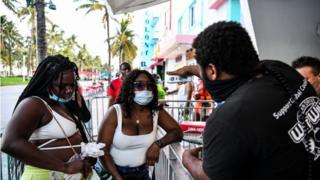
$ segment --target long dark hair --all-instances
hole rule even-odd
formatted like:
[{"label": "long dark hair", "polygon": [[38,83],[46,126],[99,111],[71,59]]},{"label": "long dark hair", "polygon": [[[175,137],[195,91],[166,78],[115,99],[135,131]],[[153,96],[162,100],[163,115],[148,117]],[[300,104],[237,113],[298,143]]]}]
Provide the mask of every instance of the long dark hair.
[{"label": "long dark hair", "polygon": [[[23,99],[33,96],[36,96],[48,98],[49,96],[49,91],[51,88],[54,80],[56,80],[60,77],[59,83],[61,84],[62,79],[64,71],[71,70],[74,72],[76,81],[79,80],[78,68],[75,63],[70,61],[69,58],[59,54],[57,55],[47,56],[38,66],[32,78],[20,96],[15,106],[14,111],[16,108]],[[65,104],[67,108],[73,116],[77,116],[79,118],[72,117],[76,123],[76,124],[80,131],[85,142],[88,142],[87,137],[84,131],[84,127],[81,122],[87,122],[91,117],[89,112],[84,103],[81,108],[80,108],[77,102],[77,98],[75,101],[71,101]],[[75,98],[79,97],[77,96],[78,90],[77,92],[78,86],[75,82]],[[82,97],[81,97],[82,102],[85,103]]]},{"label": "long dark hair", "polygon": [[134,99],[135,94],[134,93],[134,84],[133,84],[137,78],[140,74],[145,74],[150,82],[152,83],[151,89],[153,94],[153,99],[147,106],[147,108],[154,114],[159,109],[158,104],[158,95],[156,83],[152,76],[148,71],[135,69],[127,75],[122,85],[121,90],[121,91],[117,100],[116,103],[121,104],[123,105],[125,116],[129,118],[131,117],[131,108],[130,108],[134,103],[133,99]]}]

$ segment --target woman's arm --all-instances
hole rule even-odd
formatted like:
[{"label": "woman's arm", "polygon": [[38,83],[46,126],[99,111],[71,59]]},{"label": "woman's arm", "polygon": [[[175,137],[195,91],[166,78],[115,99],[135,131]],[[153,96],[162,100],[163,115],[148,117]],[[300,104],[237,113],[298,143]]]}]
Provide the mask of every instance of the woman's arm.
[{"label": "woman's arm", "polygon": [[161,106],[159,111],[159,115],[158,124],[166,131],[166,135],[160,139],[154,142],[149,148],[146,155],[147,156],[147,160],[146,161],[147,165],[151,166],[158,162],[160,149],[165,146],[174,142],[177,142],[182,140],[183,135],[181,130],[177,122],[169,115],[167,111],[164,110],[162,106]]},{"label": "woman's arm", "polygon": [[6,128],[6,130],[2,140],[1,150],[6,153],[30,165],[45,169],[53,170],[68,173],[74,173],[81,172],[84,168],[84,162],[80,160],[68,163],[66,163],[54,156],[49,155],[42,152],[33,144],[28,141],[32,133],[38,128],[44,125],[44,119],[53,118],[48,112],[42,101],[35,98],[27,98],[20,103],[17,107],[13,115]]},{"label": "woman's arm", "polygon": [[117,118],[116,111],[114,107],[111,108],[110,107],[103,119],[102,123],[101,123],[98,135],[98,142],[106,143],[105,144],[104,151],[105,155],[100,157],[99,158],[106,170],[112,174],[113,178],[117,179],[121,179],[121,177],[117,170],[114,162],[113,159],[110,154],[110,148],[113,142],[113,138],[117,124]]},{"label": "woman's arm", "polygon": [[166,135],[157,141],[161,143],[157,143],[161,146],[160,148],[172,143],[175,142],[181,141],[183,137],[183,134],[179,126],[179,125],[168,112],[163,109],[163,107],[160,107],[159,114],[159,118],[158,122],[159,126],[163,128],[166,132]]}]

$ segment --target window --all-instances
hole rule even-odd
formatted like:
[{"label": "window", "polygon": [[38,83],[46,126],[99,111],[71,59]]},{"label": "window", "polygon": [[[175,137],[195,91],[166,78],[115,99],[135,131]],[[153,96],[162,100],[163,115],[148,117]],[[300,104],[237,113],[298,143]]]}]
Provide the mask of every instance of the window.
[{"label": "window", "polygon": [[183,17],[179,18],[178,23],[178,33],[182,33],[182,18]]},{"label": "window", "polygon": [[189,23],[190,27],[193,27],[195,24],[195,11],[194,13],[195,9],[195,3],[193,3],[189,8]]}]

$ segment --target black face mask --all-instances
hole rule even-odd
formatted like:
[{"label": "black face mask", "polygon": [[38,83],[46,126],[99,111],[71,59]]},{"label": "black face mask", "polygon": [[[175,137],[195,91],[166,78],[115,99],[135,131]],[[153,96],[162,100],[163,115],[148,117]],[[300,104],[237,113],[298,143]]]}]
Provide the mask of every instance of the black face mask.
[{"label": "black face mask", "polygon": [[203,81],[206,89],[207,89],[210,94],[212,98],[215,102],[221,102],[225,100],[233,92],[237,89],[249,79],[248,77],[243,78],[239,77],[234,78],[227,80],[216,80],[212,81],[210,80],[206,77],[204,77]]}]

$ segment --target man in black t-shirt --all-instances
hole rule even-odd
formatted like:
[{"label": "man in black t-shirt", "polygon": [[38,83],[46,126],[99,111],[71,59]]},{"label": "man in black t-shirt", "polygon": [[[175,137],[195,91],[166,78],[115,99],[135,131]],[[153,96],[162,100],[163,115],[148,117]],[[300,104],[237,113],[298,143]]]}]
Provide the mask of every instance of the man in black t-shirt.
[{"label": "man in black t-shirt", "polygon": [[[193,44],[196,51],[196,59],[201,71],[201,76],[206,87],[215,102],[220,105],[215,109],[207,121],[203,139],[204,147],[185,151],[183,155],[183,163],[195,179],[231,180],[235,179],[278,180],[308,180],[315,176],[320,170],[313,164],[320,160],[320,140],[318,136],[320,129],[320,102],[312,86],[291,67],[279,61],[260,61],[247,32],[240,24],[233,22],[219,22],[210,26],[198,35]],[[203,150],[203,160],[197,159],[198,153]]]}]

